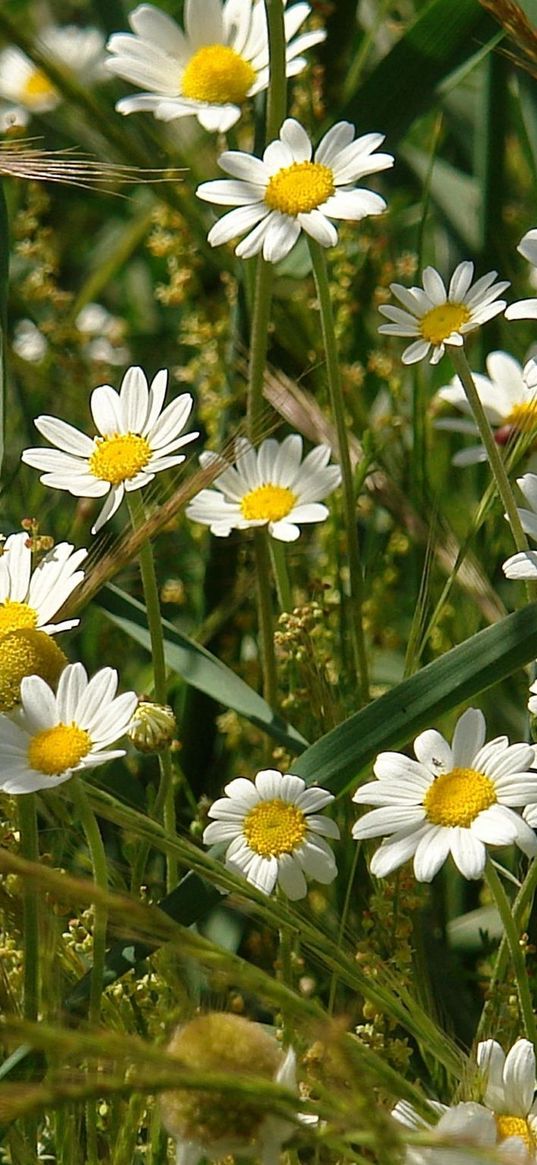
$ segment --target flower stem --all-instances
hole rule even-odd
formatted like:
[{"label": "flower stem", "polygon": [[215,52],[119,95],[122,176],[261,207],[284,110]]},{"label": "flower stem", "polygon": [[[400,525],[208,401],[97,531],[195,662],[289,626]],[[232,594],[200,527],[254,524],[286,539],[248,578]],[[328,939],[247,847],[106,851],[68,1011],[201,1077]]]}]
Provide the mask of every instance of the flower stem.
[{"label": "flower stem", "polygon": [[315,241],[308,237],[308,241],[319,302],[329,391],[336,428],[343,489],[344,515],[346,528],[349,565],[350,589],[351,632],[355,665],[360,687],[361,702],[366,703],[369,699],[368,667],[362,618],[363,598],[363,586],[357,525],[355,492],[348,440],[336,337],[326,262],[323,248]]},{"label": "flower stem", "polygon": [[254,529],[254,545],[256,565],[256,576],[258,615],[261,644],[263,675],[263,692],[265,699],[271,708],[275,710],[277,703],[277,676],[274,646],[274,619],[270,580],[270,557],[268,547],[268,533],[263,529]]},{"label": "flower stem", "polygon": [[253,443],[259,438],[264,406],[263,401],[263,388],[266,363],[268,339],[268,330],[270,321],[272,297],[273,266],[260,255],[257,258],[252,319],[247,400],[247,428],[249,437]]},{"label": "flower stem", "polygon": [[[39,901],[37,889],[25,883],[23,893],[23,938],[24,948],[23,1013],[26,1020],[35,1021],[39,1016]],[[39,862],[39,850],[35,794],[29,793],[20,796],[18,802],[21,855],[27,860],[35,863]]]},{"label": "flower stem", "polygon": [[274,577],[276,584],[279,605],[282,612],[291,612],[293,609],[293,602],[292,593],[286,559],[285,548],[279,540],[274,538],[270,538],[270,553]]},{"label": "flower stem", "polygon": [[491,471],[495,480],[497,489],[508,519],[517,551],[528,551],[528,543],[522,527],[515,500],[502,457],[483,407],[463,348],[452,345],[449,349],[451,360],[456,373],[462,384],[473,415],[478,426],[481,438],[485,447]]},{"label": "flower stem", "polygon": [[501,881],[491,861],[487,859],[485,870],[485,877],[489,890],[495,901],[504,930],[511,958],[517,989],[522,1020],[526,1037],[535,1046],[537,1042],[537,1031],[526,964],[524,954],[520,944],[520,933],[514,919],[511,905],[508,899]]},{"label": "flower stem", "polygon": [[[164,640],[157,580],[151,543],[147,541],[140,547],[139,560],[151,646],[154,683],[154,693],[157,703],[167,704],[166,664],[164,649]],[[176,832],[176,821],[171,754],[168,747],[159,752],[160,784],[155,801],[156,815],[161,813],[165,829],[173,837]],[[127,494],[129,511],[134,530],[145,520],[143,503],[138,492]],[[168,854],[166,860],[166,876],[167,890],[171,891],[177,883],[177,863],[172,855]]]},{"label": "flower stem", "polygon": [[[99,889],[108,890],[107,858],[98,824],[86,794],[83,782],[74,776],[71,781],[71,788],[74,805],[85,835],[92,862],[94,881]],[[98,1028],[100,1021],[106,950],[107,908],[97,901],[94,906],[93,953],[88,1013],[88,1023]],[[86,1105],[87,1157],[88,1165],[98,1165],[97,1122],[97,1101],[89,1099]]]},{"label": "flower stem", "polygon": [[266,137],[267,144],[276,138],[287,112],[286,44],[284,20],[284,6],[282,0],[264,0],[268,31],[270,72],[267,102]]}]

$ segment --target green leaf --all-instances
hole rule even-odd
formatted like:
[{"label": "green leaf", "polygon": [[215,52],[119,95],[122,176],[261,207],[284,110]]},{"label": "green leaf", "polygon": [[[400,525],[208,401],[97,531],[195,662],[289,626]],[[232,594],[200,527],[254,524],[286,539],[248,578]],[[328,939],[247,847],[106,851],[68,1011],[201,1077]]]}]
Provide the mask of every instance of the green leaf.
[{"label": "green leaf", "polygon": [[9,268],[9,225],[5,197],[2,183],[0,182],[0,335],[0,470],[3,462],[5,441],[5,409],[6,375],[7,323],[7,311]]},{"label": "green leaf", "polygon": [[429,178],[430,158],[425,152],[407,145],[400,149],[399,154],[422,182],[428,180],[430,193],[435,202],[466,248],[473,252],[479,251],[481,243],[481,219],[482,215],[481,192],[478,181],[456,169],[449,162],[436,158],[433,169]]},{"label": "green leaf", "polygon": [[[230,669],[203,647],[164,620],[163,624],[165,657],[168,666],[189,684],[243,716],[293,753],[301,752],[307,742],[297,731],[275,714],[263,698]],[[113,585],[108,585],[99,597],[99,606],[112,622],[148,651],[151,647],[144,605]]]},{"label": "green leaf", "polygon": [[293,763],[293,771],[310,782],[314,781],[338,794],[346,790],[361,770],[373,760],[379,751],[401,747],[423,730],[432,726],[437,718],[507,677],[537,656],[537,603],[532,603],[520,611],[481,631],[428,665],[332,730],[303,752]]},{"label": "green leaf", "polygon": [[483,45],[497,37],[497,26],[475,0],[451,0],[447,9],[445,0],[431,0],[391,50],[380,62],[337,116],[353,121],[359,133],[370,131],[373,126],[386,134],[391,144],[403,136],[417,117],[429,111],[437,88],[451,72],[483,50]]}]

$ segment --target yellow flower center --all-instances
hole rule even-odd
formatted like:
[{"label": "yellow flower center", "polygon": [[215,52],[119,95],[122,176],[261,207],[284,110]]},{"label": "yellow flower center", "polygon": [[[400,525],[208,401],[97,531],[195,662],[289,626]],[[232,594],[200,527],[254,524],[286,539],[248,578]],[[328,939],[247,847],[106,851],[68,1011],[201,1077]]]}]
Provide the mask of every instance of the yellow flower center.
[{"label": "yellow flower center", "polygon": [[264,484],[245,494],[241,500],[241,511],[245,519],[250,520],[279,521],[290,513],[296,502],[296,496],[289,488],[276,485]]},{"label": "yellow flower center", "polygon": [[470,320],[471,316],[470,310],[464,302],[459,304],[447,302],[431,309],[423,316],[419,322],[420,331],[424,339],[437,346],[447,340],[451,334],[460,330],[462,326]]},{"label": "yellow flower center", "polygon": [[185,68],[181,82],[182,95],[190,99],[218,105],[243,103],[256,77],[256,72],[252,65],[229,46],[218,44],[204,45],[196,51]]},{"label": "yellow flower center", "polygon": [[28,763],[31,768],[48,776],[57,775],[77,766],[83,757],[87,755],[91,747],[91,739],[88,733],[77,725],[73,723],[69,725],[60,723],[36,734],[31,740],[28,750]]},{"label": "yellow flower center", "polygon": [[303,812],[295,806],[280,799],[260,802],[246,814],[243,824],[243,834],[251,849],[263,856],[278,856],[284,853],[292,853],[301,843],[306,835],[307,825]]},{"label": "yellow flower center", "polygon": [[152,455],[152,451],[148,442],[145,438],[137,434],[129,433],[95,439],[95,448],[89,459],[88,466],[90,471],[95,477],[115,485],[134,477],[147,465]]},{"label": "yellow flower center", "polygon": [[35,69],[30,74],[24,84],[21,91],[21,100],[30,107],[40,103],[45,99],[56,97],[57,91],[55,87],[44,72],[39,69]]},{"label": "yellow flower center", "polygon": [[0,655],[0,712],[9,711],[20,699],[20,686],[23,678],[30,675],[38,675],[50,685],[54,686],[67,662],[67,658],[51,637],[44,632],[28,628],[22,628],[7,633],[2,637]]},{"label": "yellow flower center", "polygon": [[429,788],[424,798],[424,805],[428,821],[433,824],[449,827],[469,827],[480,812],[498,802],[493,782],[482,773],[472,769],[455,768],[437,777]]},{"label": "yellow flower center", "polygon": [[319,163],[305,161],[294,163],[280,170],[270,178],[265,193],[265,201],[270,208],[291,216],[309,212],[321,205],[335,192],[333,170]]},{"label": "yellow flower center", "polygon": [[495,1118],[499,1139],[503,1140],[508,1137],[516,1136],[521,1138],[528,1149],[533,1150],[537,1147],[535,1138],[526,1119],[518,1116],[496,1114]]},{"label": "yellow flower center", "polygon": [[8,597],[0,606],[0,637],[12,631],[22,628],[35,628],[37,624],[37,612],[27,604],[15,601],[11,601]]},{"label": "yellow flower center", "polygon": [[537,399],[528,402],[515,405],[505,420],[504,424],[513,426],[520,432],[529,433],[537,428]]}]

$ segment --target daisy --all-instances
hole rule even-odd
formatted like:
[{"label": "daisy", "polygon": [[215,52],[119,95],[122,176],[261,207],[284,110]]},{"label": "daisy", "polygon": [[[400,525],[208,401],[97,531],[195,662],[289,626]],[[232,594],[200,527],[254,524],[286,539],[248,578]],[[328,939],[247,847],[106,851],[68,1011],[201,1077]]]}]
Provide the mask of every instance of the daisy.
[{"label": "daisy", "polygon": [[[239,120],[244,101],[267,88],[269,79],[269,49],[264,2],[260,0],[186,0],[184,8],[184,31],[168,16],[152,5],[143,3],[130,14],[128,19],[134,34],[114,34],[106,45],[112,56],[107,62],[108,68],[119,77],[149,90],[137,96],[120,100],[115,108],[123,114],[148,110],[161,120],[167,121],[195,115],[203,128],[210,132],[225,132]],[[293,76],[301,72],[307,63],[300,54],[325,39],[325,31],[317,30],[294,36],[311,11],[310,4],[299,2],[284,13],[286,46],[287,76]]]},{"label": "daisy", "polygon": [[227,537],[231,530],[267,526],[272,537],[290,543],[300,536],[299,524],[324,521],[330,511],[318,500],[325,497],[339,485],[341,478],[339,466],[328,465],[331,450],[327,445],[316,446],[302,461],[302,437],[291,434],[280,443],[273,439],[265,439],[256,451],[245,437],[235,441],[235,467],[230,466],[217,453],[205,452],[199,457],[203,468],[220,462],[224,470],[216,480],[214,489],[205,489],[195,496],[186,511],[188,517],[210,527],[212,534]]},{"label": "daisy", "polygon": [[[495,430],[495,440],[500,445],[504,445],[519,434],[534,433],[537,438],[537,360],[531,358],[523,368],[512,356],[502,351],[496,351],[489,354],[486,360],[487,376],[473,372],[472,376],[485,413],[491,425]],[[460,379],[456,375],[449,385],[442,387],[437,394],[439,399],[452,405],[468,416],[473,415]],[[463,466],[487,460],[487,454],[483,445],[479,443],[457,453],[453,458],[453,465]],[[435,428],[450,431],[478,434],[479,430],[472,420],[442,419],[435,422]]]},{"label": "daisy", "polygon": [[478,1165],[487,1161],[483,1150],[495,1148],[497,1142],[496,1123],[492,1114],[483,1106],[474,1102],[463,1102],[451,1107],[432,1101],[427,1102],[431,1109],[441,1115],[437,1123],[427,1121],[407,1101],[400,1101],[392,1111],[392,1115],[398,1123],[416,1133],[429,1133],[433,1141],[437,1139],[442,1144],[438,1147],[432,1146],[407,1145],[405,1156],[405,1165]]},{"label": "daisy", "polygon": [[355,129],[349,122],[336,123],[326,134],[317,148],[312,162],[313,147],[308,135],[295,119],[287,119],[281,127],[279,139],[267,145],[262,159],[237,151],[227,151],[219,157],[219,166],[233,178],[207,182],[198,187],[197,194],[202,200],[236,208],[217,222],[209,231],[208,242],[215,247],[249,231],[234,251],[239,257],[248,258],[262,251],[265,260],[275,263],[289,253],[303,230],[324,247],[335,246],[338,236],[331,219],[357,221],[368,215],[380,214],[386,207],[385,199],[367,189],[355,188],[354,183],[364,176],[391,167],[394,161],[392,155],[373,152],[384,140],[384,134],[373,133],[354,139]]},{"label": "daisy", "polygon": [[102,668],[90,681],[81,663],[66,665],[60,676],[56,694],[40,676],[32,675],[22,679],[20,708],[9,716],[0,716],[0,788],[12,796],[55,787],[65,782],[74,774],[100,765],[125,754],[125,750],[111,750],[107,747],[126,733],[137,702],[136,693],[128,692],[116,697],[118,674],[113,668]]},{"label": "daisy", "polygon": [[[524,531],[537,541],[537,474],[529,472],[517,480],[517,484],[530,508],[519,508],[517,511]],[[537,551],[528,550],[519,552],[509,558],[503,565],[503,571],[507,578],[515,580],[531,580],[537,578]]]},{"label": "daisy", "polygon": [[[506,319],[533,319],[537,318],[537,298],[530,298],[528,299],[519,301],[508,306],[505,313]],[[537,229],[534,228],[527,232],[523,237],[518,245],[517,250],[531,263],[533,267],[537,267]]]},{"label": "daisy", "polygon": [[56,447],[52,450],[34,448],[23,451],[22,461],[45,472],[41,478],[43,484],[66,490],[75,496],[98,497],[109,495],[92,530],[94,534],[114,515],[126,492],[140,489],[149,483],[157,473],[180,464],[186,459],[184,454],[176,455],[177,450],[197,437],[197,431],[180,435],[191,413],[193,402],[190,394],[181,395],[163,410],[168,374],[164,369],[157,373],[149,389],[145,375],[140,367],[131,367],[124,375],[119,393],[108,385],[98,386],[92,394],[90,405],[98,435],[90,438],[62,420],[49,416],[39,416],[34,423],[40,433]]},{"label": "daisy", "polygon": [[318,814],[335,799],[332,794],[321,788],[306,788],[305,782],[297,776],[264,769],[252,781],[238,777],[224,788],[225,795],[211,806],[208,816],[217,819],[206,827],[203,837],[204,843],[228,842],[226,865],[232,869],[237,869],[258,889],[269,895],[276,884],[293,901],[307,894],[306,875],[324,884],[331,883],[337,874],[334,856],[325,838],[339,839],[339,830],[335,822]]},{"label": "daisy", "polygon": [[[46,113],[55,108],[62,101],[62,96],[44,71],[33,63],[21,50],[11,45],[0,54],[0,96],[34,114]],[[38,44],[54,62],[74,73],[82,83],[87,84],[98,79],[102,71],[104,48],[104,40],[99,31],[93,28],[80,28],[76,26],[50,26],[40,34]]]},{"label": "daisy", "polygon": [[[429,1133],[430,1140],[442,1142],[438,1147],[433,1144],[429,1146],[407,1145],[404,1165],[477,1165],[495,1161],[513,1165],[529,1165],[534,1159],[533,1153],[529,1153],[522,1135],[501,1135],[501,1116],[496,1116],[487,1106],[472,1102],[463,1102],[451,1107],[432,1101],[427,1102],[431,1109],[441,1114],[437,1124],[426,1121],[408,1102],[400,1101],[391,1112],[396,1121],[415,1133]],[[487,1149],[493,1151],[490,1156],[485,1153]]]},{"label": "daisy", "polygon": [[414,874],[418,881],[430,882],[451,852],[459,871],[468,879],[478,879],[483,873],[486,860],[486,845],[502,846],[516,843],[528,857],[537,854],[537,837],[512,807],[537,803],[537,773],[529,771],[535,760],[535,749],[527,744],[510,745],[505,736],[485,744],[485,718],[479,710],[469,708],[457,722],[451,747],[437,730],[429,730],[419,735],[414,744],[415,760],[399,753],[385,752],[377,757],[374,767],[376,779],[358,789],[352,800],[360,804],[370,803],[379,806],[366,814],[353,826],[353,836],[358,839],[389,835],[372,858],[371,871],[375,876],[384,877],[414,856]]},{"label": "daisy", "polygon": [[379,326],[379,333],[417,339],[405,349],[402,358],[403,364],[412,364],[426,357],[432,349],[430,363],[436,364],[444,354],[446,345],[462,346],[464,336],[503,311],[507,301],[496,299],[509,285],[508,281],[494,282],[497,273],[493,271],[482,277],[472,286],[474,267],[472,262],[466,261],[459,264],[452,275],[448,291],[436,269],[428,266],[423,272],[423,288],[417,287],[408,288],[396,283],[391,284],[391,290],[407,310],[383,304],[378,310],[392,322]]},{"label": "daisy", "polygon": [[79,625],[79,619],[70,619],[56,624],[48,622],[62,606],[84,577],[84,572],[77,569],[88,553],[85,549],[75,550],[70,543],[59,543],[39,561],[32,571],[34,559],[30,540],[25,532],[9,535],[3,544],[0,559],[0,638],[13,631],[24,628],[34,628],[52,635]]},{"label": "daisy", "polygon": [[[230,1155],[254,1157],[264,1165],[277,1165],[282,1146],[294,1130],[293,1122],[256,1106],[251,1099],[230,1096],[214,1090],[209,1094],[195,1089],[176,1089],[161,1093],[160,1105],[163,1122],[169,1132],[176,1140],[176,1165],[196,1165],[200,1158],[218,1160]],[[166,1052],[188,1069],[204,1073],[225,1072],[231,1081],[236,1077],[266,1082],[271,1081],[296,1094],[296,1055],[291,1047],[285,1053],[274,1036],[261,1025],[238,1015],[215,1012],[197,1016],[175,1032]]]},{"label": "daisy", "polygon": [[537,1086],[535,1052],[532,1044],[526,1039],[519,1039],[506,1055],[496,1040],[490,1039],[478,1044],[477,1061],[481,1072],[484,1090],[483,1103],[494,1112],[499,1140],[504,1142],[514,1137],[521,1140],[526,1148],[529,1160],[535,1161],[537,1146],[537,1103],[535,1096]]}]

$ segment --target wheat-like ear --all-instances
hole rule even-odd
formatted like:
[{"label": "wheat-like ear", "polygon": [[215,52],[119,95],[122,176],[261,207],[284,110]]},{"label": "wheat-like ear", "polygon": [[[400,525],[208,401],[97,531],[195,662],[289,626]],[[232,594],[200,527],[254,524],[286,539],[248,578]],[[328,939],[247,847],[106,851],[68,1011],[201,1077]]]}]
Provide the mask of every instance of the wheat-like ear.
[{"label": "wheat-like ear", "polygon": [[[33,144],[41,139],[11,139],[0,143],[0,175],[36,181],[61,183],[88,189],[104,187],[106,183],[111,184],[178,182],[185,169],[173,168],[147,168],[103,161],[90,155],[79,154],[76,147],[53,151],[47,150]],[[110,193],[118,193],[109,189]]]},{"label": "wheat-like ear", "polygon": [[523,9],[513,0],[479,0],[482,6],[499,22],[514,45],[514,50],[505,49],[502,45],[501,51],[520,67],[524,69],[533,76],[537,76],[537,29],[531,23]]}]

